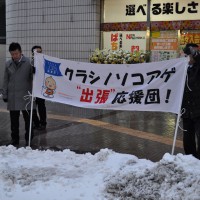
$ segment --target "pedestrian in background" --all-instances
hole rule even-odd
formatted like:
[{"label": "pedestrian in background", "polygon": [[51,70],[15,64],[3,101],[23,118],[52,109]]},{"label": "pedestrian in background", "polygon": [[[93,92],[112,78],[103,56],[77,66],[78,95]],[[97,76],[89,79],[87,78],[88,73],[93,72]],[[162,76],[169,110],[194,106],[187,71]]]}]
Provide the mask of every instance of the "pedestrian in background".
[{"label": "pedestrian in background", "polygon": [[198,45],[191,43],[187,44],[183,50],[185,54],[189,57],[189,61],[188,65],[186,81],[185,86],[183,100],[182,105],[183,115],[182,113],[183,123],[183,142],[184,150],[186,155],[191,154],[195,157],[199,159],[200,159],[200,53],[198,47]]},{"label": "pedestrian in background", "polygon": [[[47,118],[45,102],[45,99],[39,98],[37,96],[35,101],[36,103],[36,109],[33,110],[33,125],[35,129],[40,130],[45,130],[46,128],[47,122],[46,118]],[[40,46],[33,46],[31,50],[32,52],[32,59],[31,63],[33,67],[33,68],[35,72],[34,63],[34,52],[36,51],[38,53],[42,53],[42,47]],[[37,111],[39,113],[37,115]],[[38,119],[38,115],[39,114],[39,117]]]},{"label": "pedestrian in background", "polygon": [[[3,86],[2,95],[3,93],[3,99],[7,104],[7,108],[10,113],[11,129],[11,137],[12,139],[10,144],[15,146],[19,146],[19,123],[20,111],[22,112],[25,123],[25,135],[26,145],[28,145],[29,137],[30,117],[31,103],[30,99],[25,100],[25,98],[28,94],[32,92],[32,78],[33,76],[32,71],[32,67],[29,59],[25,57],[22,53],[21,47],[19,43],[14,43],[14,42],[9,45],[9,51],[12,58],[8,61],[6,63],[4,75]],[[33,136],[33,130],[31,134]]]}]

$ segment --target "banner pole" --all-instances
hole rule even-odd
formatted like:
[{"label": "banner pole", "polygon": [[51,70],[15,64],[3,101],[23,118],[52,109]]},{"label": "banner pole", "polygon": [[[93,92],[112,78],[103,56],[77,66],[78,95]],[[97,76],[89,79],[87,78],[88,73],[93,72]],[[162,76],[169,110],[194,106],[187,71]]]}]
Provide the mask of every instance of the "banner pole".
[{"label": "banner pole", "polygon": [[[33,72],[33,78],[32,89],[31,104],[30,120],[29,129],[29,137],[28,146],[30,147],[31,142],[31,138],[32,126],[32,122],[33,108],[33,102],[34,96],[33,87],[34,83],[33,85],[35,79],[35,75]],[[34,51],[34,61],[35,59],[35,57],[36,51]],[[33,64],[35,68],[35,62]],[[35,72],[36,74],[36,71]]]},{"label": "banner pole", "polygon": [[174,137],[173,142],[171,155],[175,154],[174,153],[176,142],[177,135],[178,129],[180,118],[181,114],[180,116],[180,113],[179,113],[176,120],[176,124]]},{"label": "banner pole", "polygon": [[31,136],[32,124],[32,120],[33,106],[33,99],[34,97],[33,92],[33,88],[32,90],[31,103],[31,107],[30,118],[29,131],[29,137],[28,146],[30,147],[31,140]]},{"label": "banner pole", "polygon": [[175,130],[173,142],[171,155],[174,155],[174,153],[176,142],[177,134],[180,120],[181,114],[181,109],[183,97],[185,84],[187,72],[188,64],[188,62],[185,66],[184,76],[185,78],[183,80],[182,84],[182,88],[181,88],[183,92],[182,93],[180,107],[179,112],[177,117]]}]

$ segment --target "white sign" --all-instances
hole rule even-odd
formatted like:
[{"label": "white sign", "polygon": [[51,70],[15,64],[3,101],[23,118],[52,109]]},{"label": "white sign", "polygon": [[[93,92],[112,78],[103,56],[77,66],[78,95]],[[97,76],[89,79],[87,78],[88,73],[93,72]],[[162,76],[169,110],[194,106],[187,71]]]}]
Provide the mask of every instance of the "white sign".
[{"label": "white sign", "polygon": [[88,108],[101,109],[126,110],[149,111],[161,111],[166,112],[179,113],[181,105],[183,91],[186,73],[186,68],[184,67],[187,63],[186,58],[180,58],[167,61],[137,64],[122,64],[118,65],[106,64],[98,64],[78,62],[51,57],[43,54],[39,54],[35,53],[35,61],[36,71],[33,86],[33,96],[42,98],[53,101],[80,107]]},{"label": "white sign", "polygon": [[[165,1],[155,0],[151,0],[150,11],[150,20],[153,21],[164,21],[187,20],[199,20],[200,10],[200,4],[199,0],[169,0]],[[104,23],[123,22],[142,22],[147,21],[147,0],[139,0],[141,1],[133,0],[105,0],[104,3]]]},{"label": "white sign", "polygon": [[[139,0],[141,1],[133,0],[105,0],[104,3],[104,23],[117,22],[133,22],[146,21],[147,19],[146,15],[147,11],[147,0]],[[144,13],[142,12],[137,12],[137,8],[138,9],[140,5],[143,5]],[[129,7],[132,11],[132,15],[127,15],[129,11]],[[132,10],[129,5],[133,5],[133,6]]]},{"label": "white sign", "polygon": [[136,50],[137,51],[141,50],[145,51],[146,49],[146,31],[124,31],[122,32],[115,31],[111,32],[103,32],[103,40],[104,48],[114,50],[114,51],[117,50],[121,49],[126,50],[132,52]]}]

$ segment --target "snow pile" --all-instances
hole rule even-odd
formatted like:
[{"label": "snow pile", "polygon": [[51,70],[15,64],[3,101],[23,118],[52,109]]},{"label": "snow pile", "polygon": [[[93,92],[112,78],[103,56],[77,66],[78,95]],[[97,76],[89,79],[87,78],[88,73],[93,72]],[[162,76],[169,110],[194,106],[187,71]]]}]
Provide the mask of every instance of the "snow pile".
[{"label": "snow pile", "polygon": [[121,199],[131,200],[135,199],[146,200],[167,200],[171,199],[180,200],[185,199],[200,200],[200,161],[191,156],[184,156],[180,154],[176,156],[172,156],[166,153],[161,161],[157,163],[152,167],[145,167],[137,168],[130,166],[138,163],[131,163],[118,171],[115,175],[108,177],[108,182],[106,188],[106,192],[110,193],[110,195],[107,195],[107,199]]},{"label": "snow pile", "polygon": [[112,150],[104,149],[94,155],[89,153],[83,154],[77,154],[68,150],[58,152],[33,150],[30,148],[23,148],[17,149],[12,146],[2,146],[0,149],[0,200],[56,200],[130,200],[180,200],[185,199],[200,200],[200,161],[191,156],[185,156],[181,154],[174,156],[167,154],[164,155],[163,159],[156,163],[143,159],[139,159],[132,155],[115,153]]}]

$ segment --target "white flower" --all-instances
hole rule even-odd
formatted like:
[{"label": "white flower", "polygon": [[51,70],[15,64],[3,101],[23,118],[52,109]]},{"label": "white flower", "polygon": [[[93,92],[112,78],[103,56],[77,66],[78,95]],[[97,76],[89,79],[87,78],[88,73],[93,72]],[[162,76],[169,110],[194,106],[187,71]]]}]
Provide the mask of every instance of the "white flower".
[{"label": "white flower", "polygon": [[126,51],[121,49],[117,51],[113,51],[109,49],[108,50],[106,49],[102,50],[96,49],[92,54],[90,57],[90,62],[92,63],[111,64],[130,64],[148,62],[149,52],[140,51],[136,51],[132,52]]}]

